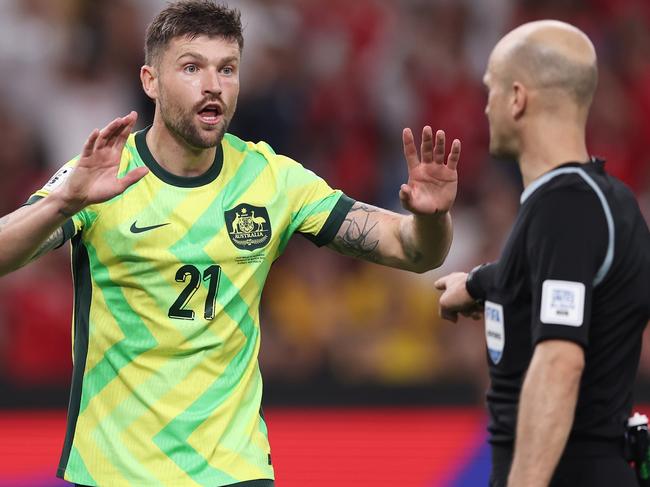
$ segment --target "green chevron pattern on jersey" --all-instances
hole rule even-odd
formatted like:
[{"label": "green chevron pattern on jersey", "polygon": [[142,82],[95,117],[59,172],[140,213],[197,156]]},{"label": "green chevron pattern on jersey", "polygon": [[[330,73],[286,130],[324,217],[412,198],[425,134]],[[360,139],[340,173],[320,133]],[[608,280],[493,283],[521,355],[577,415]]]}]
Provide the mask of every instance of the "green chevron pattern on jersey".
[{"label": "green chevron pattern on jersey", "polygon": [[[262,381],[257,360],[260,343],[259,301],[271,264],[281,253],[292,233],[301,232],[321,245],[330,241],[354,202],[288,157],[276,155],[267,144],[245,142],[227,133],[216,151],[214,164],[202,177],[184,178],[168,173],[153,157],[146,144],[146,130],[132,135],[124,148],[118,175],[145,164],[151,172],[120,196],[81,211],[64,226],[65,236],[74,237],[73,268],[75,272],[75,358],[68,430],[58,475],[69,481],[87,485],[208,486],[212,487],[257,479],[274,479],[266,427],[261,411]],[[78,159],[72,160],[29,200],[30,204],[46,196],[69,177]]]}]

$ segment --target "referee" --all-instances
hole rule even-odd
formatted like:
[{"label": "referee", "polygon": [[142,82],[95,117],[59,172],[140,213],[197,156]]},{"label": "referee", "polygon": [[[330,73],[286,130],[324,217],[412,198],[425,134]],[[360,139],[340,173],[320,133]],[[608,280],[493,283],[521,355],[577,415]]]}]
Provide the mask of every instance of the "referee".
[{"label": "referee", "polygon": [[625,487],[637,485],[635,475],[623,457],[625,422],[631,412],[633,383],[640,358],[642,332],[650,317],[650,233],[631,192],[619,181],[606,173],[603,162],[589,156],[584,139],[589,108],[597,83],[596,51],[588,38],[573,26],[555,21],[539,21],[522,25],[505,36],[492,51],[484,80],[489,93],[486,111],[490,127],[490,153],[518,160],[525,186],[518,216],[499,260],[466,273],[453,273],[438,280],[435,287],[444,291],[440,299],[442,317],[455,321],[458,313],[476,317],[484,310],[491,385],[487,397],[490,419],[489,429],[493,463],[490,485],[518,487],[553,486]]}]

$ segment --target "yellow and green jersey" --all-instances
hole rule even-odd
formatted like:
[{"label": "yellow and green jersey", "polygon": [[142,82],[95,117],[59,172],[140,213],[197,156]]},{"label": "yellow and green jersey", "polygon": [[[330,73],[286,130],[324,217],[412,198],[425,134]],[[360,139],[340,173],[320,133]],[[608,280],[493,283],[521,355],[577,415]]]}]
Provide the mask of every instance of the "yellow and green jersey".
[{"label": "yellow and green jersey", "polygon": [[[167,172],[151,157],[144,131],[131,135],[122,154],[119,176],[144,164],[151,170],[143,179],[112,200],[85,208],[64,225],[64,235],[72,241],[72,263],[75,292],[73,330],[74,368],[66,438],[58,475],[66,480],[85,485],[118,486],[221,486],[254,479],[274,479],[266,425],[261,412],[262,381],[257,359],[260,342],[259,301],[272,262],[281,254],[291,236],[299,231],[320,245],[330,242],[354,202],[291,159],[275,154],[267,144],[246,142],[226,133],[211,168],[200,177],[183,178]],[[75,159],[64,166],[29,202],[39,200],[63,182],[76,163]]]}]

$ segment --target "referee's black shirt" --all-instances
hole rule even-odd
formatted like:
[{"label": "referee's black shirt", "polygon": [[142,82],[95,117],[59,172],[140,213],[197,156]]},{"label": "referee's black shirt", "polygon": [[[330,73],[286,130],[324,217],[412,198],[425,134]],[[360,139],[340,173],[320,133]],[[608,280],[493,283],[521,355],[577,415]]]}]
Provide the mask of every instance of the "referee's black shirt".
[{"label": "referee's black shirt", "polygon": [[523,380],[536,344],[547,339],[563,339],[579,343],[585,351],[585,363],[570,441],[621,438],[632,406],[632,390],[640,356],[642,332],[650,316],[650,234],[633,195],[620,181],[604,172],[604,162],[595,160],[586,164],[571,163],[560,166],[538,178],[523,192],[518,216],[499,261],[482,267],[470,275],[466,288],[474,298],[485,299],[486,335],[491,384],[487,397],[490,419],[489,430],[492,444],[512,444],[515,436],[517,408]]}]

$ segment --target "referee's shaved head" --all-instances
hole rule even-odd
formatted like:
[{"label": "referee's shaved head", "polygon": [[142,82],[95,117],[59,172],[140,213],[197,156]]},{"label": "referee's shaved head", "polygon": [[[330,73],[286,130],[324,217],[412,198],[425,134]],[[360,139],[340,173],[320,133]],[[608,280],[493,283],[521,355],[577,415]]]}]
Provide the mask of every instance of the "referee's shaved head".
[{"label": "referee's shaved head", "polygon": [[594,46],[586,35],[574,26],[563,22],[551,20],[543,20],[528,23],[516,28],[501,39],[494,49],[490,58],[493,75],[508,84],[518,81],[530,89],[554,89],[548,101],[552,102],[557,94],[565,94],[582,108],[589,108],[597,85],[597,60]]},{"label": "referee's shaved head", "polygon": [[497,44],[491,53],[484,79],[488,92],[488,99],[485,110],[490,126],[490,153],[496,156],[519,159],[523,153],[530,154],[546,144],[545,137],[552,132],[568,144],[578,145],[578,140],[583,140],[589,110],[597,85],[597,61],[594,46],[584,33],[570,24],[552,20],[543,20],[524,24],[505,35]]}]

